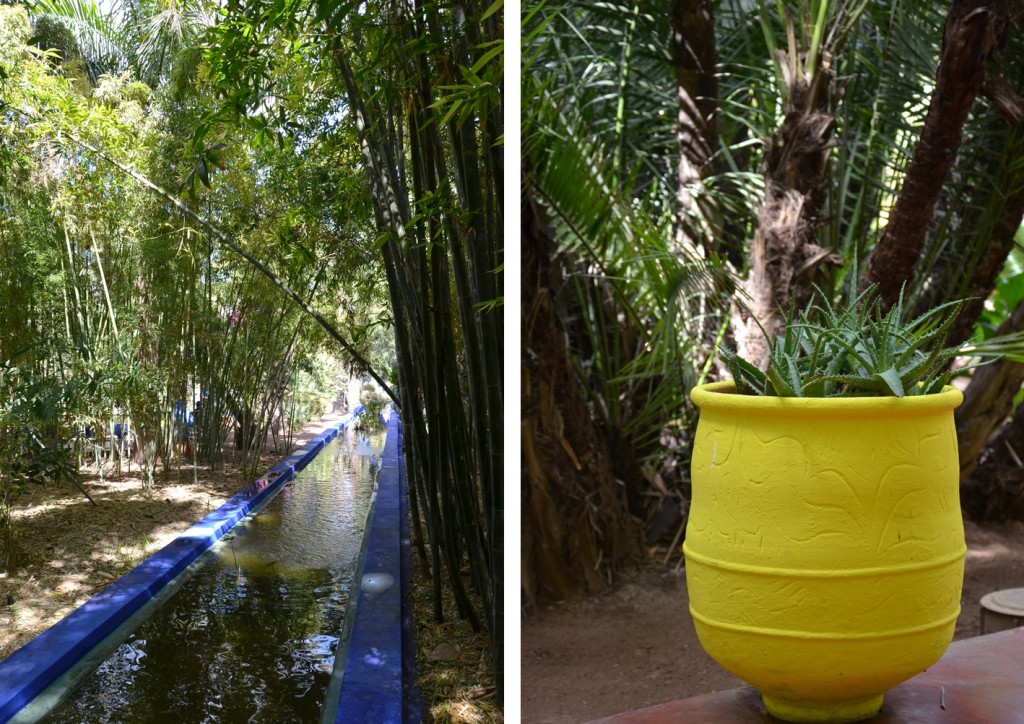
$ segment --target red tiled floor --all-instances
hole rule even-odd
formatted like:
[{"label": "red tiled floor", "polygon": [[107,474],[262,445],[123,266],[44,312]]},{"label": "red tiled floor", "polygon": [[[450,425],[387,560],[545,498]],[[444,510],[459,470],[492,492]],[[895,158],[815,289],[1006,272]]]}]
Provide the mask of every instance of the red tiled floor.
[{"label": "red tiled floor", "polygon": [[[888,692],[881,713],[869,721],[875,724],[974,724],[1010,724],[1024,721],[1024,628],[953,642],[944,657],[931,668]],[[779,721],[768,715],[757,692],[749,686],[662,704],[598,720],[604,724],[639,724],[692,722],[696,724],[762,724]]]}]

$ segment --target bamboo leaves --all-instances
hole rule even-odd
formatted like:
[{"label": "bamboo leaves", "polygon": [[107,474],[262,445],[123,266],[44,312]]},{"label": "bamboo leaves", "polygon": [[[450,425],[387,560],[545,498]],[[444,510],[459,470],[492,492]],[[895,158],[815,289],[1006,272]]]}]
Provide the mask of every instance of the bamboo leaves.
[{"label": "bamboo leaves", "polygon": [[[357,324],[364,324],[366,298],[380,309],[380,268],[367,261],[372,251],[350,241],[351,253],[325,252],[325,239],[336,240],[343,222],[359,236],[367,207],[356,195],[338,221],[323,210],[324,187],[336,193],[356,187],[355,182],[331,183],[321,170],[329,164],[348,169],[319,145],[294,150],[301,141],[289,138],[284,148],[252,148],[250,127],[217,128],[217,136],[188,148],[199,114],[213,96],[202,75],[172,86],[150,87],[127,74],[103,76],[94,87],[85,77],[69,84],[69,59],[43,57],[24,44],[31,31],[22,11],[0,7],[1,64],[13,76],[4,97],[11,109],[0,121],[21,168],[3,166],[0,231],[0,361],[13,348],[40,338],[50,340],[29,363],[46,379],[58,379],[66,390],[81,389],[76,408],[63,411],[62,425],[100,427],[131,416],[150,475],[158,457],[168,466],[176,457],[167,410],[178,401],[190,408],[204,400],[200,459],[219,462],[229,414],[241,421],[239,435],[251,443],[240,452],[246,463],[258,461],[261,434],[290,395],[297,376],[286,373],[328,344],[327,335],[299,322],[301,312],[248,270],[247,263],[217,248],[215,239],[225,239],[249,259],[264,258],[263,270],[326,321],[331,305],[311,305],[315,294],[337,299],[342,286]],[[369,368],[389,356],[376,327],[365,333],[353,357]],[[186,200],[167,192],[184,178],[194,193]],[[359,263],[345,273],[343,263],[358,255]],[[306,110],[311,118],[328,104]],[[360,355],[373,349],[373,364]],[[158,24],[175,20],[165,13]]]}]

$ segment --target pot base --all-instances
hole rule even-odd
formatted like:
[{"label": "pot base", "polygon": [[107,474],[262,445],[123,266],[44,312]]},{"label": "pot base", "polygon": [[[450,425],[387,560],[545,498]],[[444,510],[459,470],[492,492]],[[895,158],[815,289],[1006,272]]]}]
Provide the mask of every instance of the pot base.
[{"label": "pot base", "polygon": [[839,701],[786,700],[766,695],[761,695],[769,714],[779,719],[790,722],[827,722],[841,724],[861,721],[872,717],[879,713],[883,703],[883,694],[860,699]]}]

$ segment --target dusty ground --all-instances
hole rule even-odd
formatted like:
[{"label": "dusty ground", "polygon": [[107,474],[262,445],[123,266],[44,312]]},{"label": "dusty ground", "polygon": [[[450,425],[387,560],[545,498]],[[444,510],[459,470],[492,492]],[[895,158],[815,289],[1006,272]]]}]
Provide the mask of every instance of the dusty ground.
[{"label": "dusty ground", "polygon": [[[499,724],[504,721],[503,713],[496,703],[495,686],[489,640],[483,632],[474,632],[467,620],[459,619],[453,595],[446,584],[443,588],[443,608],[445,621],[439,624],[433,620],[433,594],[430,573],[414,553],[414,621],[417,650],[417,674],[424,701],[424,721],[432,721],[436,724],[458,723],[463,724]],[[467,578],[466,583],[471,598],[478,611],[482,610],[479,598],[473,594]]]},{"label": "dusty ground", "polygon": [[[668,701],[739,686],[741,682],[716,664],[701,649],[688,613],[685,581],[682,575],[654,563],[628,576],[615,592],[570,606],[546,607],[533,612],[522,619],[522,721],[549,724],[581,722]],[[979,635],[979,600],[986,592],[1024,586],[1024,523],[985,528],[969,523],[965,526],[968,545],[961,614],[956,626],[955,639]]]}]

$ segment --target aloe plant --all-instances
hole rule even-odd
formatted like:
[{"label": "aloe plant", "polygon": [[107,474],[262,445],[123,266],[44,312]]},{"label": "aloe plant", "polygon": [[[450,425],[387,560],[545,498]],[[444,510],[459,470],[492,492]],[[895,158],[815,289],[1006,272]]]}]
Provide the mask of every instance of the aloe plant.
[{"label": "aloe plant", "polygon": [[763,371],[727,348],[721,350],[722,357],[732,374],[739,393],[783,397],[902,396],[938,393],[950,379],[949,363],[961,348],[946,346],[949,331],[964,303],[963,299],[942,304],[907,322],[903,322],[903,296],[884,314],[875,285],[864,290],[848,307],[835,307],[818,291],[819,304],[814,298],[795,320],[793,310],[789,311],[783,333],[769,343],[770,352],[767,370]]}]

